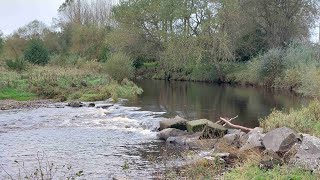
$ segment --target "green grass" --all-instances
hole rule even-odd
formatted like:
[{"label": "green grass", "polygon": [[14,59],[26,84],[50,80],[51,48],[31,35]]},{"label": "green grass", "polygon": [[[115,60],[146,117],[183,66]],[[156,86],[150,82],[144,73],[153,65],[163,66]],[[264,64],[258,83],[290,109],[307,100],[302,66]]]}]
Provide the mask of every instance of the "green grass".
[{"label": "green grass", "polygon": [[243,166],[239,167],[236,168],[225,174],[224,178],[222,179],[229,180],[235,180],[233,179],[242,180],[249,180],[247,179],[254,180],[315,180],[319,178],[318,174],[312,173],[309,171],[301,170],[303,169],[294,168],[286,166],[279,167],[279,166],[269,170],[264,170],[260,169],[257,165],[253,164],[244,164]]},{"label": "green grass", "polygon": [[119,82],[115,81],[106,73],[98,71],[94,71],[95,68],[87,68],[80,69],[76,67],[63,67],[54,65],[38,66],[30,65],[26,71],[20,72],[9,70],[0,66],[0,99],[30,100],[37,98],[49,99],[66,100],[94,101],[107,99],[111,97],[115,99],[122,98],[126,98],[128,99],[142,93],[142,90],[130,81],[126,80]]},{"label": "green grass", "polygon": [[32,100],[36,98],[36,94],[19,90],[18,89],[10,88],[5,88],[0,90],[0,100],[13,99],[11,100],[23,101]]}]

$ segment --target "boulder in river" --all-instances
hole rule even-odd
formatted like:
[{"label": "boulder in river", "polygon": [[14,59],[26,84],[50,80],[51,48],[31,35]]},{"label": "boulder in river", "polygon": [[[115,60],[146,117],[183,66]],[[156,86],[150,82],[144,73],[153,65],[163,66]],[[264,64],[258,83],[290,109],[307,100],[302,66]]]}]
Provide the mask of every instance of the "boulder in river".
[{"label": "boulder in river", "polygon": [[67,105],[67,106],[72,107],[83,107],[84,105],[82,102],[78,101],[72,101],[74,102],[69,102]]},{"label": "boulder in river", "polygon": [[174,117],[176,118],[165,119],[161,121],[160,122],[160,127],[159,129],[160,131],[167,128],[174,128],[182,130],[186,130],[187,128],[186,129],[186,124],[187,120],[178,116]]},{"label": "boulder in river", "polygon": [[302,141],[301,145],[297,148],[297,152],[294,156],[290,161],[294,164],[303,168],[310,170],[314,170],[319,171],[320,169],[320,139],[314,136],[308,135],[304,135]]},{"label": "boulder in river", "polygon": [[286,127],[281,127],[283,128],[278,128],[271,131],[267,133],[266,134],[263,138],[263,145],[264,145],[266,149],[271,150],[274,152],[279,153],[284,153],[290,150],[293,145],[297,142],[298,142],[299,137],[297,133],[291,129],[290,129]]},{"label": "boulder in river", "polygon": [[185,131],[180,130],[178,129],[172,128],[169,128],[165,129],[159,132],[157,135],[159,139],[166,140],[170,137],[174,137],[187,135],[188,133]]},{"label": "boulder in river", "polygon": [[206,127],[206,129],[204,132],[203,137],[205,138],[220,137],[226,134],[228,130],[224,127],[218,124],[205,119],[200,119],[198,120],[188,121],[186,125],[187,127],[188,132],[193,133],[198,132],[202,132]]}]

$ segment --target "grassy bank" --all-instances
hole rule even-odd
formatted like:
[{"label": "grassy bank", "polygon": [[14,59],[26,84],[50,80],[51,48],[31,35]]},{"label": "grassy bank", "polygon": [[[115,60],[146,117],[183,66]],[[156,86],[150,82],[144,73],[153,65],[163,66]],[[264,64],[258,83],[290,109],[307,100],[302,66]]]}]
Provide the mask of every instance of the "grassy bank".
[{"label": "grassy bank", "polygon": [[55,99],[63,101],[68,100],[73,100],[90,101],[101,100],[109,98],[132,98],[142,93],[142,90],[129,80],[125,79],[121,81],[114,81],[105,71],[102,63],[95,62],[91,62],[82,62],[72,66],[68,65],[64,67],[54,64],[54,62],[46,66],[39,66],[27,64],[24,71],[11,70],[4,65],[1,67],[0,76],[0,99],[30,100],[42,98],[43,99]]}]

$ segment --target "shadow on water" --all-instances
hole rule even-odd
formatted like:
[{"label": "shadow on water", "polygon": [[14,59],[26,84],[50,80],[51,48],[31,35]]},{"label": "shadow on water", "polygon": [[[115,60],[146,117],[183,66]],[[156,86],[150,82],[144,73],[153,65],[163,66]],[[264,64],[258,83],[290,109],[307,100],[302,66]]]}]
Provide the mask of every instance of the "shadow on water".
[{"label": "shadow on water", "polygon": [[170,81],[164,81],[144,80],[142,81],[136,81],[137,84],[144,89],[144,93],[139,98],[134,101],[130,101],[128,105],[142,107],[143,110],[154,111],[161,111],[167,113],[163,116],[170,117],[178,115],[186,118],[190,120],[194,119],[205,118],[214,121],[219,120],[219,117],[233,117],[237,115],[240,117],[233,122],[238,124],[250,127],[254,127],[259,126],[258,119],[269,115],[273,108],[280,110],[299,107],[307,101],[293,94],[276,92],[262,88],[236,87],[228,85],[221,85],[205,83]]}]

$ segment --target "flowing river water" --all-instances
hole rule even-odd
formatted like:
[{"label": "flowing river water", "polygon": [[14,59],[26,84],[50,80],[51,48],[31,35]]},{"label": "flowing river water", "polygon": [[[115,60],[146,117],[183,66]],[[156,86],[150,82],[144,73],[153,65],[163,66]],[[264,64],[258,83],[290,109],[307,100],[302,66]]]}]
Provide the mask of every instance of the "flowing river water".
[{"label": "flowing river water", "polygon": [[[25,109],[0,111],[0,179],[10,179],[10,175],[16,180],[22,174],[29,174],[39,167],[39,162],[43,167],[54,164],[54,168],[59,168],[55,176],[60,177],[64,173],[72,171],[77,172],[82,170],[84,175],[81,179],[112,179],[112,177],[125,175],[133,179],[148,179],[157,178],[159,174],[170,162],[173,166],[179,164],[179,153],[167,151],[163,142],[157,140],[155,130],[158,126],[161,119],[178,115],[190,120],[200,118],[204,118],[215,121],[221,117],[229,117],[240,116],[233,122],[241,125],[253,127],[258,125],[258,119],[264,117],[270,113],[272,109],[285,109],[298,107],[308,101],[294,95],[268,91],[263,89],[223,86],[205,83],[154,81],[137,81],[138,85],[144,89],[144,93],[136,99],[128,101],[123,100],[107,108],[86,107],[80,108],[72,108],[68,107],[58,108],[56,104],[35,109]],[[96,104],[105,104],[110,102],[96,102]],[[66,169],[70,164],[71,170]]]}]

